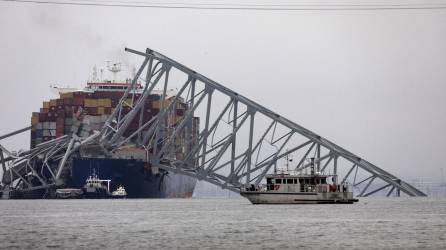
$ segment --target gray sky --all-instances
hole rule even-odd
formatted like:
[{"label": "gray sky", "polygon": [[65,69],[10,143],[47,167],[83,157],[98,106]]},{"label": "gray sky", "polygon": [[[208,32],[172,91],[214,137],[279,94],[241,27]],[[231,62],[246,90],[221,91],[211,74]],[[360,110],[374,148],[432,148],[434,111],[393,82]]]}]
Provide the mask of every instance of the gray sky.
[{"label": "gray sky", "polygon": [[[123,51],[125,47],[143,50],[147,47],[157,50],[185,64],[199,72],[248,97],[327,138],[396,175],[410,179],[440,180],[446,173],[446,27],[446,10],[317,11],[271,12],[266,11],[188,10],[40,5],[0,2],[0,67],[2,78],[0,97],[2,112],[0,134],[29,125],[32,111],[38,111],[43,101],[54,97],[47,87],[55,83],[80,87],[88,78],[92,67],[108,59],[138,62],[139,58],[126,55]],[[29,136],[24,135],[6,144],[16,148],[29,146]]]}]

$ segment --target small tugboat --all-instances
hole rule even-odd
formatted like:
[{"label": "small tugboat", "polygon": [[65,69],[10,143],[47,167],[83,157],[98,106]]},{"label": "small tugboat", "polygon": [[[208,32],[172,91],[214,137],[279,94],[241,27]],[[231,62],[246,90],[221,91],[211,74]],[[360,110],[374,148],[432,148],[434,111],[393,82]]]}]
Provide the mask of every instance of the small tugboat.
[{"label": "small tugboat", "polygon": [[[266,175],[266,186],[256,186],[252,185],[241,190],[240,194],[247,199],[253,204],[325,204],[340,203],[351,204],[359,200],[353,197],[353,193],[349,189],[349,185],[345,183],[341,184],[337,184],[337,176],[325,175],[314,171],[314,160],[312,157],[311,162],[311,174],[301,173],[291,174],[287,172],[277,173]],[[332,176],[332,183],[330,184],[326,181]]]},{"label": "small tugboat", "polygon": [[126,192],[124,187],[120,185],[117,189],[118,190],[113,191],[111,195],[113,199],[114,198],[118,199],[121,198],[126,198],[127,196],[127,192]]},{"label": "small tugboat", "polygon": [[[110,180],[103,180],[99,179],[97,175],[94,173],[88,177],[86,181],[86,183],[83,188],[83,194],[84,198],[108,198],[110,195],[109,190]],[[107,185],[103,184],[107,182]]]}]

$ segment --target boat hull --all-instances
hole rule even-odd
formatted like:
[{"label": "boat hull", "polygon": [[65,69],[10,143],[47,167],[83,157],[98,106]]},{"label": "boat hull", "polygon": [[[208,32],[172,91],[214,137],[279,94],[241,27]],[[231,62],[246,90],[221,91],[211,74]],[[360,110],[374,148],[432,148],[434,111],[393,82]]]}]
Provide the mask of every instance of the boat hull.
[{"label": "boat hull", "polygon": [[299,193],[277,192],[268,192],[250,191],[241,192],[241,195],[249,200],[253,204],[327,204],[342,203],[351,204],[358,201],[358,199],[353,198],[353,192],[341,192],[319,193],[305,192]]},{"label": "boat hull", "polygon": [[113,199],[125,199],[128,197],[125,195],[111,195],[110,198]]}]

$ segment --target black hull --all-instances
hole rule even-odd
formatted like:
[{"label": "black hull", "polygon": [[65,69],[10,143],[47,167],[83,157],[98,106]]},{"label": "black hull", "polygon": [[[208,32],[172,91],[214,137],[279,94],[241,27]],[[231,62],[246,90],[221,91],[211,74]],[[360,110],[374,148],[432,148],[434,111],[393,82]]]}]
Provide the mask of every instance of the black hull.
[{"label": "black hull", "polygon": [[85,188],[83,189],[84,191],[82,196],[83,198],[92,199],[99,199],[108,198],[109,196],[106,189],[103,189],[97,188],[93,190],[89,191]]},{"label": "black hull", "polygon": [[121,185],[125,187],[127,194],[127,198],[156,198],[179,197],[186,198],[191,197],[195,186],[196,180],[190,177],[178,175],[162,170],[158,170],[147,167],[143,162],[135,160],[123,159],[82,158],[84,159],[74,159],[72,163],[71,174],[66,183],[71,188],[81,188],[85,185],[85,181],[94,171],[100,179],[106,179],[111,180],[110,185],[110,192],[114,191]]},{"label": "black hull", "polygon": [[127,194],[126,198],[191,198],[196,184],[196,179],[186,176],[173,173],[163,170],[155,168],[151,168],[141,161],[128,159],[85,158],[76,158],[72,160],[69,174],[64,177],[64,185],[47,189],[21,190],[15,190],[0,192],[0,197],[4,199],[30,199],[57,198],[56,191],[57,188],[70,188],[81,189],[84,191],[82,196],[77,198],[113,198],[109,194],[97,193],[99,192],[89,193],[85,192],[84,186],[88,177],[94,172],[103,180],[111,180],[110,185],[110,193],[115,190],[121,185],[125,188]]}]

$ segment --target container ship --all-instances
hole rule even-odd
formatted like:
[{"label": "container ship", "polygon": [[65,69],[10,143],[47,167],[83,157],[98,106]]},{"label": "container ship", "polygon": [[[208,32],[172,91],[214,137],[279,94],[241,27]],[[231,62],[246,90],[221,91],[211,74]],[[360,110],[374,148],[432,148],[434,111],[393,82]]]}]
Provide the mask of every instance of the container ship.
[{"label": "container ship", "polygon": [[[127,88],[131,83],[131,78],[122,81],[97,79],[96,69],[92,77],[83,89],[65,88],[51,86],[51,90],[60,97],[45,101],[39,111],[32,114],[31,123],[32,127],[30,147],[33,148],[37,145],[65,135],[87,137],[96,130],[100,130],[109,116],[117,105]],[[63,188],[81,188],[93,171],[99,178],[111,180],[109,189],[114,190],[120,186],[125,187],[128,198],[184,198],[191,197],[196,184],[196,179],[152,167],[134,155],[146,152],[127,152],[124,147],[113,159],[100,154],[101,150],[96,148],[86,148],[70,160],[68,170],[63,173]],[[147,98],[142,116],[143,122],[147,122],[160,111],[162,93],[155,91]],[[188,105],[180,100],[173,111],[168,116],[168,123],[172,128],[182,120]],[[127,113],[141,95],[144,87],[138,82],[136,89],[132,90],[132,95],[124,102],[123,115]],[[42,198],[48,195],[48,190],[42,193],[27,194],[16,194],[17,198]],[[131,123],[124,136],[129,135],[138,129],[139,117]],[[198,133],[199,119],[194,117],[192,124],[192,133]],[[120,72],[120,64],[114,64],[107,68],[113,73]],[[175,95],[175,90],[170,90],[165,96],[168,103]],[[184,156],[179,152],[173,152],[178,159]],[[179,140],[175,143],[180,148],[183,141]]]}]

